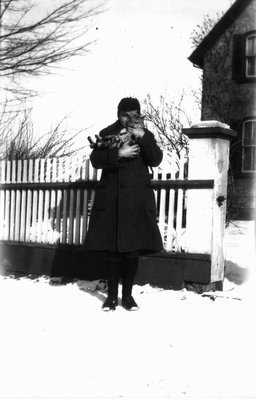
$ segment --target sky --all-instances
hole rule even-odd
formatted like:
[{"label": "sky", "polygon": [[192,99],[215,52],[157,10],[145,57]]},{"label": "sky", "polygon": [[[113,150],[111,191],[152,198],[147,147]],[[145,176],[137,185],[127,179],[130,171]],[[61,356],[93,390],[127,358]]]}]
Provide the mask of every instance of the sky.
[{"label": "sky", "polygon": [[33,116],[35,129],[39,132],[44,132],[68,114],[68,126],[70,130],[87,128],[90,135],[97,134],[99,130],[115,121],[117,105],[122,97],[135,96],[142,102],[149,93],[156,105],[161,94],[169,101],[178,100],[183,90],[185,94],[185,111],[191,118],[193,122],[201,118],[192,95],[192,91],[200,86],[199,79],[200,71],[187,60],[192,51],[190,37],[192,31],[202,22],[204,15],[214,16],[218,13],[225,11],[231,6],[231,0],[110,0],[106,2],[104,12],[93,19],[91,28],[88,35],[88,40],[96,40],[86,55],[69,61],[57,75],[35,79],[29,83],[40,92],[45,94],[34,100],[34,106]]}]

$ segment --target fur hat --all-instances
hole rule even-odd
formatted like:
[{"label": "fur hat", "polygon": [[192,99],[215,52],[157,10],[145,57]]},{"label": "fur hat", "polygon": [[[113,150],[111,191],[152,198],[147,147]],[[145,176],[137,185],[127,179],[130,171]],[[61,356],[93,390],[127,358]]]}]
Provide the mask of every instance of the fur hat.
[{"label": "fur hat", "polygon": [[120,112],[127,112],[137,110],[139,115],[140,113],[140,105],[139,101],[135,98],[130,97],[124,98],[119,102],[118,107],[118,116]]}]

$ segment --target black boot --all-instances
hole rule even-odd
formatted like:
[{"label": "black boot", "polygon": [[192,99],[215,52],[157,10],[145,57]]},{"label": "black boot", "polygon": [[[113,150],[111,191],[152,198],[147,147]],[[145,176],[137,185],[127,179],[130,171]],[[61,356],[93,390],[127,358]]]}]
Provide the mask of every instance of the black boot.
[{"label": "black boot", "polygon": [[127,297],[123,298],[122,299],[122,307],[128,311],[136,311],[140,308],[139,307],[132,296]]},{"label": "black boot", "polygon": [[139,309],[138,305],[137,304],[132,296],[132,289],[135,277],[137,272],[138,266],[138,257],[123,257],[122,268],[122,307],[129,311],[134,311]]},{"label": "black boot", "polygon": [[118,303],[117,300],[114,300],[109,297],[108,296],[104,303],[102,307],[103,311],[113,311],[115,310]]},{"label": "black boot", "polygon": [[118,286],[120,274],[120,266],[121,268],[120,262],[115,262],[111,261],[113,262],[109,262],[108,269],[108,274],[107,278],[108,286],[108,296],[102,307],[103,311],[114,311],[116,307],[118,304]]}]

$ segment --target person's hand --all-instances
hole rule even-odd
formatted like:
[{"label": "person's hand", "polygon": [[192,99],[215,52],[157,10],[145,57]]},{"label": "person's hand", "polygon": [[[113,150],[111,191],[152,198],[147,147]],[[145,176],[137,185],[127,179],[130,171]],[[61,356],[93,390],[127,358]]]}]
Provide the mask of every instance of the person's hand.
[{"label": "person's hand", "polygon": [[138,128],[140,127],[136,128],[128,127],[127,130],[131,135],[133,135],[136,139],[141,138],[144,136],[145,132],[143,128]]},{"label": "person's hand", "polygon": [[137,144],[131,145],[128,144],[130,143],[125,142],[122,147],[119,148],[119,153],[118,151],[119,158],[134,158],[138,157],[138,156],[140,152],[140,148]]}]

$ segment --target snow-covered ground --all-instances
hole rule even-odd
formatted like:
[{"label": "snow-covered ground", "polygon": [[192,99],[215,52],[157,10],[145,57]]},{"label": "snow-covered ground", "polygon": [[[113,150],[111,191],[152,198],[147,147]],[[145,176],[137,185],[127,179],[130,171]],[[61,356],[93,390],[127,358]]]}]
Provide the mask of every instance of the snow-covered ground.
[{"label": "snow-covered ground", "polygon": [[255,379],[256,363],[255,288],[253,240],[254,227],[252,222],[245,223],[237,222],[227,229],[225,240],[227,266],[223,292],[218,292],[213,298],[184,290],[180,291],[164,290],[147,285],[134,287],[134,295],[141,308],[138,312],[127,312],[120,307],[113,313],[101,312],[101,305],[106,295],[103,282],[79,281],[65,285],[51,285],[47,276],[36,279],[0,277],[0,399],[7,399],[206,399],[256,399],[256,383]]}]

